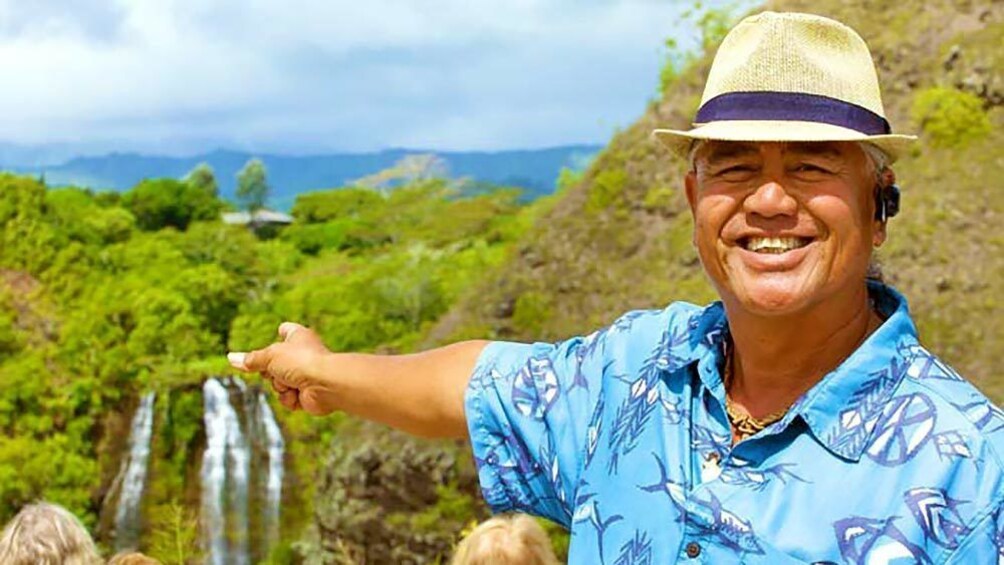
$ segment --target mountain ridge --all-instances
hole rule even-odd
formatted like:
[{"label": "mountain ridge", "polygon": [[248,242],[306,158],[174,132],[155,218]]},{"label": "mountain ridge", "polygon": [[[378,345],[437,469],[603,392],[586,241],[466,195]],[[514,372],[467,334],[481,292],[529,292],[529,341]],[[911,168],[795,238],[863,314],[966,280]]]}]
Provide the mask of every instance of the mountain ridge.
[{"label": "mountain ridge", "polygon": [[103,155],[74,157],[58,165],[24,166],[13,165],[5,168],[21,174],[43,175],[49,185],[76,185],[99,189],[126,190],[146,178],[166,177],[180,178],[201,162],[207,163],[214,169],[221,195],[232,199],[236,188],[236,174],[250,158],[258,157],[264,162],[273,191],[270,200],[272,207],[288,210],[297,194],[309,191],[344,186],[353,180],[389,168],[406,155],[433,154],[444,160],[449,175],[456,177],[470,177],[476,181],[502,185],[519,186],[525,190],[524,198],[530,200],[553,191],[555,180],[561,168],[581,168],[602,146],[574,144],[547,148],[486,151],[442,151],[395,148],[365,153],[322,153],[307,155],[288,155],[220,149],[196,155],[179,157],[126,152],[111,152]]}]

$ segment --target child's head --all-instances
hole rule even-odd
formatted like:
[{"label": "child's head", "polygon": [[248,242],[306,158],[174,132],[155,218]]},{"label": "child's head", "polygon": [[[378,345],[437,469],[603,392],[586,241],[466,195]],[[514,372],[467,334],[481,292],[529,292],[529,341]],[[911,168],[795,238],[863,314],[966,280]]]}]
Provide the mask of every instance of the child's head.
[{"label": "child's head", "polygon": [[556,565],[558,561],[554,554],[548,537],[535,520],[525,515],[516,514],[492,518],[481,524],[459,543],[451,565],[484,565],[495,564]]},{"label": "child's head", "polygon": [[42,502],[26,506],[6,525],[0,538],[0,563],[7,565],[95,565],[103,562],[91,537],[80,521],[63,507],[53,504]]},{"label": "child's head", "polygon": [[108,561],[108,565],[161,565],[160,562],[141,553],[135,552],[126,552],[117,554]]}]

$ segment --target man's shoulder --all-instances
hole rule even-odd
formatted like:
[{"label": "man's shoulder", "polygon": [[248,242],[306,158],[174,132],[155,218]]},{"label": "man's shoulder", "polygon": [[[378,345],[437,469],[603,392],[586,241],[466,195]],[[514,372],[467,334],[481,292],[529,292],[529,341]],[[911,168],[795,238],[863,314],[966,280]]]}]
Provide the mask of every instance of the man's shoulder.
[{"label": "man's shoulder", "polygon": [[621,315],[611,324],[610,328],[632,326],[639,322],[649,325],[654,324],[660,324],[667,327],[672,326],[686,325],[699,318],[720,303],[703,306],[683,301],[674,301],[662,308],[643,309],[631,310]]},{"label": "man's shoulder", "polygon": [[644,309],[628,311],[620,316],[610,325],[587,336],[586,341],[601,339],[612,345],[616,343],[637,347],[646,345],[654,347],[661,345],[665,348],[667,340],[679,345],[695,342],[712,332],[720,330],[725,324],[724,312],[719,302],[703,306],[677,300],[660,309]]},{"label": "man's shoulder", "polygon": [[[936,409],[938,433],[936,437],[946,441],[952,437],[966,438],[968,449],[976,451],[987,450],[999,471],[1004,472],[1004,412],[980,390],[944,361],[922,346],[916,344],[911,349],[905,369],[904,381],[900,392],[904,394],[925,394]],[[951,445],[940,446],[951,450]]]}]

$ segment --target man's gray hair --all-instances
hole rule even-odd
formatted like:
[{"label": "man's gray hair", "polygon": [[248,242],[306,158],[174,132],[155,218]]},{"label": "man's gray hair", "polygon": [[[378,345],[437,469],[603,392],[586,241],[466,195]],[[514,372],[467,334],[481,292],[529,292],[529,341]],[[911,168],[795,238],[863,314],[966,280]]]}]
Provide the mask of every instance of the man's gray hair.
[{"label": "man's gray hair", "polygon": [[883,172],[890,167],[890,158],[882,149],[868,142],[858,142],[858,144],[872,163],[874,172],[878,178]]}]

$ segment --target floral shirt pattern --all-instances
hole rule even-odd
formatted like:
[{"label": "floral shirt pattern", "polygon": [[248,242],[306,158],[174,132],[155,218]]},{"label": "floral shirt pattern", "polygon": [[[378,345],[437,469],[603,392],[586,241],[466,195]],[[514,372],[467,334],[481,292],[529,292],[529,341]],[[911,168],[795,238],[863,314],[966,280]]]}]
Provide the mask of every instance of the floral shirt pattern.
[{"label": "floral shirt pattern", "polygon": [[703,308],[678,302],[660,310],[630,312],[601,331],[553,344],[490,343],[479,358],[464,400],[468,424],[484,496],[494,511],[523,511],[552,519],[571,530],[569,562],[614,565],[669,563],[1004,563],[1004,412],[920,344],[904,298],[890,287],[875,284],[869,291],[886,320],[849,358],[802,396],[782,419],[751,438],[732,446],[725,408],[721,370],[727,322],[720,302]]}]

